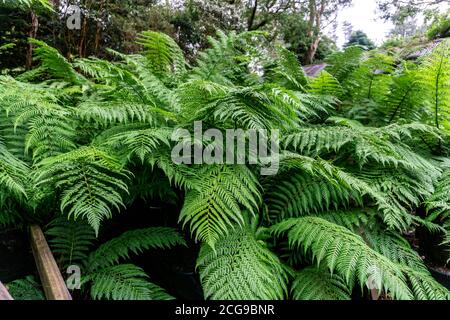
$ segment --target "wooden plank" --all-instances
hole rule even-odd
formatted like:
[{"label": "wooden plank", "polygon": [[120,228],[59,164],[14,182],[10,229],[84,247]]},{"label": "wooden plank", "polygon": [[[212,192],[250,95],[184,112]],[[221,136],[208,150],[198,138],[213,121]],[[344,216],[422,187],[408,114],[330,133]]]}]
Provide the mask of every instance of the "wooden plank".
[{"label": "wooden plank", "polygon": [[13,299],[4,285],[0,282],[0,301],[9,300],[13,300]]},{"label": "wooden plank", "polygon": [[51,251],[40,227],[34,224],[31,228],[31,246],[44,291],[47,300],[72,300],[72,298]]}]

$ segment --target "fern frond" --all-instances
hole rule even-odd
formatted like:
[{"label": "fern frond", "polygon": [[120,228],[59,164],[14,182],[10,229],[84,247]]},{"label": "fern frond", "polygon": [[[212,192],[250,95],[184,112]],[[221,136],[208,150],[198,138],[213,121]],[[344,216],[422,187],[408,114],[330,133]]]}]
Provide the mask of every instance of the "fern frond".
[{"label": "fern frond", "polygon": [[143,45],[144,49],[144,53],[148,61],[150,68],[156,75],[163,76],[168,76],[172,73],[178,76],[186,71],[186,64],[182,50],[179,47],[171,37],[163,33],[150,31],[144,31],[139,35],[137,43]]},{"label": "fern frond", "polygon": [[308,267],[298,272],[292,286],[291,290],[293,299],[298,300],[351,300],[351,293],[344,279],[338,275],[334,274],[335,275],[330,274],[327,270],[321,269],[314,267]]},{"label": "fern frond", "polygon": [[41,300],[45,300],[44,292],[40,286],[35,280],[33,276],[28,276],[25,278],[16,280],[7,284],[7,288],[14,300],[29,300],[34,301]]},{"label": "fern frond", "polygon": [[165,146],[170,147],[170,143],[169,141],[173,131],[169,128],[157,127],[155,128],[145,128],[132,130],[132,128],[109,136],[105,142],[104,145],[108,146],[125,154],[125,155],[129,160],[136,156],[142,163],[146,162],[157,149]]},{"label": "fern frond", "polygon": [[[325,160],[317,160],[296,154],[288,153],[281,156],[281,171],[279,177],[269,182],[269,210],[272,206],[275,213],[279,212],[283,218],[287,216],[293,217],[301,215],[309,210],[313,212],[320,212],[329,209],[333,200],[345,203],[351,199],[361,204],[361,196],[368,195],[374,200],[379,210],[383,212],[384,220],[389,227],[401,230],[406,230],[412,222],[410,214],[394,199],[382,193],[365,181]],[[309,175],[315,182],[306,182],[305,175]],[[297,196],[307,190],[304,197]]]},{"label": "fern frond", "polygon": [[248,64],[251,59],[250,57],[245,57],[242,53],[248,42],[248,38],[255,34],[251,32],[238,34],[233,32],[226,34],[221,31],[217,31],[216,38],[208,37],[210,48],[200,53],[198,59],[196,60],[197,66],[193,68],[188,77],[191,80],[202,80],[209,81],[225,85],[233,86],[237,83],[241,83],[242,75],[248,73]]},{"label": "fern frond", "polygon": [[36,58],[40,60],[43,68],[49,72],[55,79],[60,79],[72,84],[81,84],[86,81],[76,72],[72,66],[58,51],[58,50],[48,45],[44,42],[36,39],[29,39],[29,42],[37,47],[33,51]]},{"label": "fern frond", "polygon": [[246,209],[255,214],[260,202],[259,184],[256,178],[250,170],[245,166],[239,165],[233,166],[209,166],[198,169],[200,179],[198,188],[187,192],[184,204],[179,219],[184,225],[189,224],[191,231],[197,239],[204,241],[213,247],[216,242],[221,236],[226,234],[235,224],[242,225],[244,221],[241,210]]},{"label": "fern frond", "polygon": [[334,53],[327,57],[326,61],[328,64],[327,71],[337,79],[341,83],[347,79],[351,74],[360,64],[363,57],[364,51],[361,47],[357,46],[347,47],[344,51]]},{"label": "fern frond", "polygon": [[432,54],[427,57],[420,67],[420,85],[427,89],[429,101],[428,107],[430,108],[433,116],[431,122],[438,128],[442,128],[449,132],[450,132],[450,41],[446,40],[434,49]]},{"label": "fern frond", "polygon": [[237,229],[226,236],[219,239],[213,250],[209,245],[205,244],[202,246],[197,263],[204,292],[206,297],[213,300],[280,300],[286,297],[287,293],[287,282],[288,274],[277,257],[265,247],[263,243],[257,240],[253,232],[245,228],[246,229]]},{"label": "fern frond", "polygon": [[83,284],[90,282],[92,285],[90,291],[92,299],[97,300],[107,299],[108,300],[167,300],[174,299],[163,290],[163,289],[147,280],[148,277],[142,269],[132,264],[123,264],[105,268],[88,275],[82,280]]},{"label": "fern frond", "polygon": [[329,73],[323,70],[317,77],[313,78],[309,81],[309,85],[308,92],[317,95],[323,95],[333,97],[337,97],[342,94],[342,88],[338,80]]},{"label": "fern frond", "polygon": [[0,139],[0,188],[4,188],[19,198],[26,197],[27,194],[26,189],[26,185],[30,169],[25,163],[12,155],[6,148]]},{"label": "fern frond", "polygon": [[285,88],[292,90],[299,91],[303,92],[308,84],[309,80],[300,64],[298,59],[296,55],[292,52],[282,47],[278,46],[277,49],[278,58],[275,63],[275,66],[269,70],[265,76],[267,81],[275,83]]},{"label": "fern frond", "polygon": [[122,168],[120,163],[114,158],[102,151],[93,147],[82,147],[74,151],[57,156],[45,159],[40,163],[36,175],[37,185],[50,184],[62,190],[61,200],[61,211],[67,211],[69,217],[73,216],[75,220],[79,218],[86,218],[89,223],[98,234],[101,221],[106,218],[111,218],[112,214],[111,208],[118,210],[123,205],[121,192],[127,192],[127,186],[124,180],[127,179],[127,174]]},{"label": "fern frond", "polygon": [[90,226],[83,221],[79,221],[75,222],[64,217],[55,219],[49,226],[49,228],[45,233],[50,239],[49,244],[52,249],[52,252],[58,256],[58,261],[61,265],[62,268],[75,264],[85,263],[88,257],[88,253],[93,245],[96,238],[94,232]]},{"label": "fern frond", "polygon": [[407,281],[400,267],[387,258],[368,247],[360,237],[343,227],[339,226],[317,217],[305,217],[301,218],[285,220],[271,229],[276,234],[287,232],[289,241],[291,248],[301,248],[304,252],[311,251],[313,256],[319,265],[323,261],[331,273],[336,273],[345,279],[347,284],[351,284],[356,279],[363,287],[371,275],[371,269],[375,268],[380,271],[378,275],[382,288],[396,299],[413,299],[413,294],[407,285]]},{"label": "fern frond", "polygon": [[137,255],[145,250],[152,249],[167,249],[179,245],[185,245],[185,242],[178,232],[172,228],[158,227],[153,227],[137,230],[128,231],[117,237],[101,245],[100,247],[90,254],[88,261],[88,266],[89,270],[96,270],[110,266],[119,262],[120,259],[129,258],[131,253]]}]

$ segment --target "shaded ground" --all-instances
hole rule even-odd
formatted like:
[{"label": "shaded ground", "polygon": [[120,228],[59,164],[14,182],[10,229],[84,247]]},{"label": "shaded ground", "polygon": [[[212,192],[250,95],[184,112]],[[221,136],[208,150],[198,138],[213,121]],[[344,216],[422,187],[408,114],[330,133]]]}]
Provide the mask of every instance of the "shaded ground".
[{"label": "shaded ground", "polygon": [[33,257],[30,249],[28,237],[26,232],[18,230],[13,230],[10,229],[6,230],[0,230],[0,281],[6,283],[36,273],[36,270]]}]

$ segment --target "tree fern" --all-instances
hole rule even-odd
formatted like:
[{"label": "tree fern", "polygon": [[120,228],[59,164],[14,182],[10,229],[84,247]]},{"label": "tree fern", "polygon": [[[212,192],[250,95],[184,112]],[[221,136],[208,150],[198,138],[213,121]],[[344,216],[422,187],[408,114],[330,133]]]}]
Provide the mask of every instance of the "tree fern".
[{"label": "tree fern", "polygon": [[130,254],[138,254],[151,248],[154,249],[167,249],[175,246],[176,245],[185,245],[185,241],[173,228],[156,227],[137,230],[128,231],[121,235],[103,244],[89,255],[88,266],[89,270],[97,270],[100,268],[104,268],[118,263],[120,259],[129,258]]},{"label": "tree fern", "polygon": [[149,31],[145,31],[140,34],[138,41],[139,44],[143,45],[144,49],[144,53],[148,60],[150,68],[156,75],[165,76],[172,74],[180,75],[184,73],[186,62],[185,63],[183,52],[172,38],[166,34]]},{"label": "tree fern", "polygon": [[396,299],[413,299],[413,295],[407,285],[406,279],[401,270],[398,266],[385,257],[371,249],[366,245],[362,239],[345,228],[316,217],[305,217],[284,221],[272,228],[276,234],[287,232],[289,241],[291,247],[299,247],[305,251],[310,250],[318,264],[324,262],[331,272],[335,272],[344,278],[347,284],[351,282],[353,277],[363,286],[368,281],[370,274],[369,267],[377,267],[380,271],[381,286]]},{"label": "tree fern", "polygon": [[110,299],[111,300],[168,300],[173,298],[161,288],[153,283],[147,281],[148,277],[142,269],[132,264],[122,264],[102,269],[90,274],[83,279],[83,283],[91,282],[91,295],[94,300]]},{"label": "tree fern", "polygon": [[350,295],[351,291],[347,286],[344,279],[337,275],[332,275],[325,269],[321,269],[314,267],[308,267],[298,272],[292,286],[292,297],[296,300],[350,300]]},{"label": "tree fern", "polygon": [[429,106],[432,111],[434,121],[431,122],[438,128],[442,128],[450,132],[450,51],[450,41],[445,41],[437,47],[430,56],[425,59],[420,69],[420,84],[427,89],[430,103]]},{"label": "tree fern", "polygon": [[85,263],[88,257],[88,254],[92,247],[96,238],[93,230],[88,224],[81,221],[71,221],[64,217],[56,219],[50,224],[49,228],[45,233],[50,238],[49,243],[53,253],[59,257],[58,261],[63,268],[75,264],[81,264]]},{"label": "tree fern", "polygon": [[246,209],[255,214],[260,202],[259,185],[253,173],[246,166],[213,166],[200,169],[199,176],[201,180],[198,188],[187,192],[183,208],[180,214],[180,221],[184,225],[188,224],[192,232],[197,239],[204,241],[213,247],[220,236],[225,235],[235,224],[242,225],[244,220],[241,210]]},{"label": "tree fern", "polygon": [[277,257],[264,246],[263,243],[257,240],[252,230],[246,227],[242,229],[237,229],[226,236],[222,237],[218,240],[214,250],[208,245],[202,246],[197,263],[204,292],[207,298],[215,300],[267,300],[282,299],[286,297],[288,273]]},{"label": "tree fern", "polygon": [[111,218],[113,209],[119,210],[123,204],[122,201],[121,192],[127,192],[127,186],[124,181],[127,177],[126,172],[121,168],[121,164],[115,159],[104,152],[93,147],[83,147],[74,151],[64,154],[43,160],[37,173],[37,185],[50,184],[61,189],[62,193],[61,198],[61,210],[67,213],[69,217],[80,218],[86,218],[97,234],[98,233],[101,221],[106,218]]},{"label": "tree fern", "polygon": [[29,39],[30,43],[36,46],[34,49],[35,58],[40,60],[43,68],[49,72],[54,79],[58,79],[63,80],[71,84],[82,84],[84,80],[78,73],[76,73],[72,66],[55,48],[51,47],[44,42],[36,39]]}]

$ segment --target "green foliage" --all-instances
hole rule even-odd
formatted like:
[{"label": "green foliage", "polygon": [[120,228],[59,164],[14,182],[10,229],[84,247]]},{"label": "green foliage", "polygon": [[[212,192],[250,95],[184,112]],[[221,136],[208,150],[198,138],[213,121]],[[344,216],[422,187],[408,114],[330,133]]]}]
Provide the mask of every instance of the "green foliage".
[{"label": "green foliage", "polygon": [[437,47],[425,60],[422,64],[420,70],[420,85],[426,89],[428,106],[432,111],[434,121],[434,125],[438,128],[443,127],[448,132],[450,132],[450,89],[448,85],[450,81],[450,57],[449,53],[450,49],[450,41],[445,41]]},{"label": "green foliage", "polygon": [[298,272],[292,286],[292,297],[296,300],[350,300],[350,291],[346,285],[344,279],[337,275],[332,275],[326,270],[313,267],[308,267]]},{"label": "green foliage", "polygon": [[172,298],[162,288],[148,281],[148,277],[142,269],[132,264],[120,264],[123,260],[128,260],[132,254],[137,255],[149,249],[168,249],[178,245],[185,245],[185,241],[174,229],[162,227],[154,227],[137,230],[128,231],[119,236],[104,243],[94,250],[95,234],[88,224],[80,221],[72,221],[59,218],[52,222],[46,233],[50,238],[50,246],[63,267],[75,264],[79,265],[83,271],[82,289],[89,289],[92,299],[132,300],[167,299]]},{"label": "green foliage", "polygon": [[88,253],[93,245],[95,240],[95,234],[91,227],[86,223],[80,221],[76,223],[65,218],[58,218],[51,222],[48,230],[46,230],[46,235],[51,238],[49,244],[54,254],[58,255],[60,264],[64,267],[70,266],[71,265],[84,263],[88,257]]},{"label": "green foliage", "polygon": [[117,160],[106,153],[94,147],[84,147],[71,152],[43,160],[37,173],[37,185],[48,184],[61,189],[61,211],[67,210],[68,217],[81,218],[85,218],[96,232],[98,233],[101,221],[106,218],[111,218],[112,212],[111,208],[119,209],[123,204],[121,193],[127,192],[127,185],[123,180],[127,177],[120,164]]},{"label": "green foliage", "polygon": [[147,276],[141,268],[128,264],[122,264],[120,265],[112,266],[90,274],[83,279],[83,282],[92,281],[91,294],[92,298],[96,300],[108,299],[113,300],[168,300],[173,298],[163,290],[163,289],[147,281]]},{"label": "green foliage", "polygon": [[[37,221],[50,227],[46,234],[62,268],[74,262],[83,268],[83,288],[95,299],[160,299],[169,297],[162,289],[149,281],[142,269],[127,262],[133,256],[148,250],[167,250],[186,243],[173,227],[160,226],[128,231],[97,246],[96,241],[106,220],[133,206],[138,199],[149,207],[164,200],[179,214],[177,227],[184,227],[201,246],[197,264],[205,296],[209,299],[350,299],[358,284],[367,295],[371,281],[390,299],[448,299],[449,292],[432,278],[422,260],[403,235],[419,226],[441,233],[449,230],[448,181],[448,44],[443,44],[422,61],[394,63],[396,57],[380,52],[368,52],[358,47],[350,47],[329,57],[327,69],[314,78],[307,78],[295,56],[285,49],[267,46],[267,35],[260,32],[219,34],[190,66],[186,63],[179,47],[165,34],[144,31],[139,39],[144,52],[130,55],[110,50],[113,62],[95,58],[67,59],[46,44],[34,41],[39,67],[16,78],[0,77],[0,223],[7,225]],[[269,134],[278,130],[280,141],[279,171],[273,176],[259,175],[266,159],[244,164],[175,164],[172,159],[174,130],[183,129],[190,141],[211,149],[213,143],[197,141],[191,124],[202,121],[203,129],[267,129]],[[419,216],[420,209],[425,207],[429,216]],[[55,216],[59,219],[48,225]]]},{"label": "green foliage", "polygon": [[180,221],[185,225],[189,223],[190,228],[195,235],[197,239],[204,241],[213,246],[220,236],[225,235],[236,223],[242,226],[244,222],[244,218],[241,209],[247,209],[250,213],[255,214],[260,202],[260,195],[256,178],[250,170],[244,166],[231,167],[227,166],[212,166],[200,169],[199,175],[200,179],[198,188],[191,190],[187,193],[183,208],[180,214]]},{"label": "green foliage", "polygon": [[359,30],[352,33],[348,41],[345,45],[345,47],[347,47],[359,45],[366,49],[367,50],[371,50],[375,48],[376,47],[372,40],[368,38],[367,34],[362,31]]},{"label": "green foliage", "polygon": [[184,74],[185,70],[185,62],[183,52],[171,37],[162,33],[146,31],[140,34],[138,43],[144,46],[144,53],[148,61],[149,66],[156,75],[162,76],[166,76],[172,73],[176,75]]},{"label": "green foliage", "polygon": [[175,246],[176,245],[186,245],[183,239],[174,229],[161,227],[155,227],[138,230],[134,230],[126,232],[120,236],[113,239],[101,245],[100,247],[90,254],[88,261],[88,266],[90,270],[96,270],[100,268],[105,268],[118,263],[120,259],[128,259],[131,253],[137,255],[145,250],[151,249],[167,249]]},{"label": "green foliage", "polygon": [[447,11],[447,12],[437,16],[427,31],[427,35],[429,39],[444,38],[450,36],[450,11]]},{"label": "green foliage", "polygon": [[[391,296],[396,299],[448,299],[449,295],[448,291],[437,283],[423,270],[418,271],[406,269],[401,265],[392,261],[387,257],[371,249],[359,236],[345,228],[334,224],[317,217],[305,217],[284,221],[272,228],[272,232],[278,235],[287,231],[290,247],[297,247],[305,252],[310,251],[314,260],[321,266],[322,262],[331,272],[335,272],[342,277],[348,286],[357,281],[363,286],[369,281],[373,281],[380,286]],[[412,284],[412,291],[408,286],[408,278]],[[422,278],[420,273],[424,273]]]},{"label": "green foliage", "polygon": [[33,276],[28,276],[28,277],[10,282],[7,286],[9,292],[14,300],[45,300],[45,297],[41,287],[39,285],[35,280]]},{"label": "green foliage", "polygon": [[207,298],[215,300],[253,300],[257,299],[268,300],[280,300],[286,297],[287,289],[288,272],[283,266],[277,256],[270,252],[263,243],[257,239],[255,233],[247,226],[241,229],[237,228],[228,235],[219,239],[214,249],[207,245],[202,246],[197,263],[204,292]]},{"label": "green foliage", "polygon": [[72,66],[55,48],[51,47],[44,42],[34,39],[29,39],[30,43],[36,46],[34,50],[35,58],[41,61],[42,68],[48,72],[52,77],[54,79],[65,81],[72,84],[78,84],[82,82],[83,78],[77,73],[75,71]]},{"label": "green foliage", "polygon": [[347,48],[342,52],[337,52],[327,57],[326,61],[329,65],[328,69],[329,73],[335,77],[339,81],[343,81],[358,67],[364,52],[363,48],[356,46],[352,46]]}]

